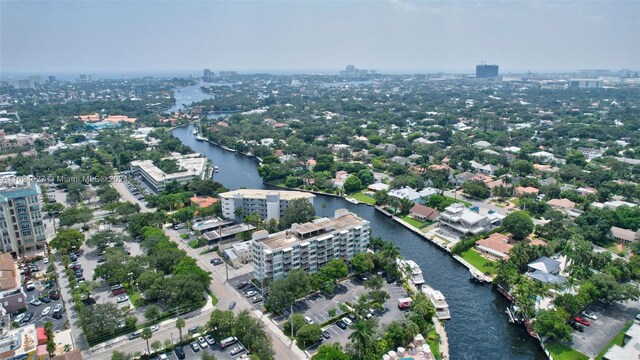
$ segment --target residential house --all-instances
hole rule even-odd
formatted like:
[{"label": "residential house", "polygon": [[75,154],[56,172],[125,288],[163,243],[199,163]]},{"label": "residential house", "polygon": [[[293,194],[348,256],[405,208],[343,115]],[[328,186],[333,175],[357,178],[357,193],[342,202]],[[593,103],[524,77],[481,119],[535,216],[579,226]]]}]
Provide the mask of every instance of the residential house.
[{"label": "residential house", "polygon": [[453,180],[456,187],[461,187],[462,185],[476,176],[475,174],[468,172],[464,172],[454,176],[454,180]]},{"label": "residential house", "polygon": [[404,187],[399,189],[395,189],[388,192],[388,195],[401,199],[407,199],[414,202],[418,203],[422,203],[422,198],[430,197],[430,196],[438,193],[437,189],[427,187],[422,190],[418,192],[418,191],[412,188],[408,187]]},{"label": "residential house", "polygon": [[515,197],[530,196],[537,196],[539,192],[539,189],[532,187],[525,187],[519,186],[515,188],[514,195]]},{"label": "residential house", "polygon": [[389,161],[399,163],[397,164],[405,165],[411,161],[408,158],[400,156],[395,156],[388,159]]},{"label": "residential house", "polygon": [[349,174],[345,171],[338,171],[336,174],[335,178],[333,179],[333,183],[334,187],[339,188],[343,188],[344,184],[349,176]]},{"label": "residential house", "polygon": [[485,149],[491,147],[492,144],[486,141],[482,140],[474,143],[473,146],[474,146],[481,149]]},{"label": "residential house", "polygon": [[375,183],[368,186],[367,189],[372,191],[375,192],[381,191],[383,190],[387,190],[391,187],[387,184],[381,183]]},{"label": "residential house", "polygon": [[504,216],[494,213],[486,216],[475,212],[465,207],[465,205],[461,203],[455,203],[444,209],[446,210],[439,215],[439,227],[452,233],[452,235],[462,236],[471,235],[477,235],[491,230],[494,226],[498,225]]},{"label": "residential house", "polygon": [[430,207],[419,204],[415,204],[409,211],[409,216],[414,219],[422,222],[429,221],[435,221],[440,214],[437,210]]},{"label": "residential house", "polygon": [[622,345],[615,343],[613,345],[605,354],[602,358],[604,360],[634,359],[640,358],[640,324],[634,322],[628,330],[626,331],[622,340]]},{"label": "residential house", "polygon": [[487,165],[481,164],[473,160],[470,163],[471,167],[476,171],[485,174],[493,176],[495,173],[500,167],[493,165]]},{"label": "residential house", "polygon": [[551,283],[560,284],[567,280],[566,278],[560,275],[562,262],[558,260],[547,257],[542,257],[528,264],[528,271],[526,275],[533,279],[546,283]]},{"label": "residential house", "polygon": [[480,240],[476,242],[475,247],[479,252],[487,255],[493,257],[500,259],[508,259],[509,253],[514,244],[510,243],[509,237],[503,234],[495,232],[488,237]]},{"label": "residential house", "polygon": [[540,185],[543,186],[550,186],[555,185],[559,182],[554,178],[550,177],[545,179],[539,180]]},{"label": "residential house", "polygon": [[621,228],[612,226],[609,232],[610,237],[615,241],[622,243],[627,244],[640,240],[640,228],[636,231]]},{"label": "residential house", "polygon": [[579,147],[578,150],[579,151],[587,158],[585,159],[591,160],[602,157],[604,153],[604,151],[600,149],[588,148],[583,147]]},{"label": "residential house", "polygon": [[558,210],[564,210],[576,208],[575,207],[576,204],[572,201],[568,199],[564,198],[560,199],[552,199],[548,201],[547,200],[547,204],[554,208]]},{"label": "residential house", "polygon": [[530,156],[537,158],[541,161],[548,163],[556,161],[556,159],[553,154],[550,153],[545,151],[541,151],[530,154]]}]

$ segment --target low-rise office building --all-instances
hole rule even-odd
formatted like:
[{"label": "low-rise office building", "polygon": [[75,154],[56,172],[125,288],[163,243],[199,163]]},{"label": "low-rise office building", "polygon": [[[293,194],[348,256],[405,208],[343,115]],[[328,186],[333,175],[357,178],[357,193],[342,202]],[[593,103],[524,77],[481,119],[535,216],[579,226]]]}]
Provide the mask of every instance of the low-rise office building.
[{"label": "low-rise office building", "polygon": [[369,241],[370,233],[370,223],[345,209],[338,209],[333,218],[321,218],[305,224],[293,224],[289,230],[271,234],[264,230],[254,232],[252,241],[254,277],[259,280],[266,278],[272,281],[282,278],[295,269],[302,269],[308,273],[314,273],[326,265],[329,260],[336,259],[349,260],[359,253],[365,252]]},{"label": "low-rise office building", "polygon": [[[230,219],[241,219],[245,216],[254,213],[260,214],[262,220],[269,220],[274,219],[279,221],[290,201],[301,198],[306,200],[313,204],[314,194],[297,191],[278,191],[251,189],[240,189],[219,194],[222,204],[223,217]],[[236,210],[241,208],[241,212]]]},{"label": "low-rise office building", "polygon": [[179,172],[167,174],[155,165],[152,160],[140,160],[132,161],[130,165],[133,175],[139,175],[146,184],[156,193],[162,192],[165,188],[166,184],[170,183],[174,181],[182,185],[188,183],[194,179],[198,178],[203,180],[209,178],[211,174],[211,170],[208,159],[197,153],[195,154],[179,155],[168,157],[161,159],[174,161],[179,169]]}]

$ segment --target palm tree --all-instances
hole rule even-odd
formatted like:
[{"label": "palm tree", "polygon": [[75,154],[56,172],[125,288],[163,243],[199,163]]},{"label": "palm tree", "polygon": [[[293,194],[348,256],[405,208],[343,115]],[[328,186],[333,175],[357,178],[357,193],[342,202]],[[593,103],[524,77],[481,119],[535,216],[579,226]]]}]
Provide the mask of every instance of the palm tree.
[{"label": "palm tree", "polygon": [[176,321],[176,325],[175,323],[176,328],[178,328],[180,341],[182,341],[182,330],[185,326],[185,321],[183,318],[179,317]]},{"label": "palm tree", "polygon": [[143,329],[141,333],[141,338],[145,340],[146,341],[147,349],[147,353],[150,354],[149,339],[151,339],[153,334],[150,328],[148,327],[147,327]]},{"label": "palm tree", "polygon": [[388,262],[395,262],[398,257],[400,256],[400,252],[398,247],[391,242],[386,241],[388,242],[385,242],[382,248],[382,253],[385,258]]},{"label": "palm tree", "polygon": [[371,322],[366,320],[360,320],[354,324],[352,334],[350,334],[348,338],[353,344],[357,352],[357,358],[360,359],[364,358],[364,354],[366,350],[370,344],[374,334],[374,330]]}]

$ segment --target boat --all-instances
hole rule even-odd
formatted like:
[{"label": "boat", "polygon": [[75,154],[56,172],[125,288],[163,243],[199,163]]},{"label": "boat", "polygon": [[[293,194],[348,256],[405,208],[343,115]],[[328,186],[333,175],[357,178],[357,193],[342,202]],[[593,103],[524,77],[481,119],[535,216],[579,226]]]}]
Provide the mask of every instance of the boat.
[{"label": "boat", "polygon": [[200,136],[195,136],[195,139],[198,141],[206,141],[207,139],[207,138]]},{"label": "boat", "polygon": [[407,260],[397,259],[398,268],[404,275],[406,277],[417,287],[425,283],[420,267],[412,260]]},{"label": "boat", "polygon": [[214,168],[214,172],[216,173],[219,172],[219,167],[217,166],[212,167]]},{"label": "boat", "polygon": [[348,197],[345,198],[346,201],[356,205],[360,203],[358,200]]},{"label": "boat", "polygon": [[440,291],[436,290],[425,284],[422,287],[422,291],[432,303],[436,310],[436,315],[439,320],[447,320],[451,318],[449,309],[448,305],[444,296]]}]

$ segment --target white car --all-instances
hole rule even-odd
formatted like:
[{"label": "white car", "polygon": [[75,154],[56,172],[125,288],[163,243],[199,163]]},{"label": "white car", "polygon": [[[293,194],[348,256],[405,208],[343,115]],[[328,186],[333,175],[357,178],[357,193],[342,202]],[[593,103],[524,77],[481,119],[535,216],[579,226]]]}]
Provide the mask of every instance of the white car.
[{"label": "white car", "polygon": [[204,337],[201,336],[200,338],[199,336],[197,340],[199,345],[202,349],[204,349],[208,347],[208,344]]},{"label": "white car", "polygon": [[593,312],[585,310],[582,313],[583,316],[588,318],[592,320],[597,320],[597,317]]},{"label": "white car", "polygon": [[150,327],[151,332],[155,332],[159,331],[159,326],[155,325],[154,325]]},{"label": "white car", "polygon": [[55,305],[55,306],[53,310],[55,312],[59,312],[61,311],[63,307],[62,304],[59,304]]},{"label": "white car", "polygon": [[15,322],[16,322],[20,323],[24,318],[25,317],[25,313],[22,313],[18,315],[12,320]]},{"label": "white car", "polygon": [[43,262],[44,264],[48,264],[49,260],[48,258],[44,258]]},{"label": "white car", "polygon": [[46,307],[42,312],[42,316],[47,316],[51,311],[51,307]]},{"label": "white car", "polygon": [[258,294],[257,293],[257,292],[252,290],[250,291],[248,291],[245,295],[247,298],[252,297]]},{"label": "white car", "polygon": [[43,303],[38,299],[34,298],[34,299],[30,301],[30,304],[36,306],[42,305]]},{"label": "white car", "polygon": [[127,295],[122,295],[120,296],[116,299],[118,304],[119,303],[120,303],[128,301],[129,299]]},{"label": "white car", "polygon": [[305,322],[308,324],[313,324],[314,322],[311,318],[307,316],[308,317],[304,317]]}]

